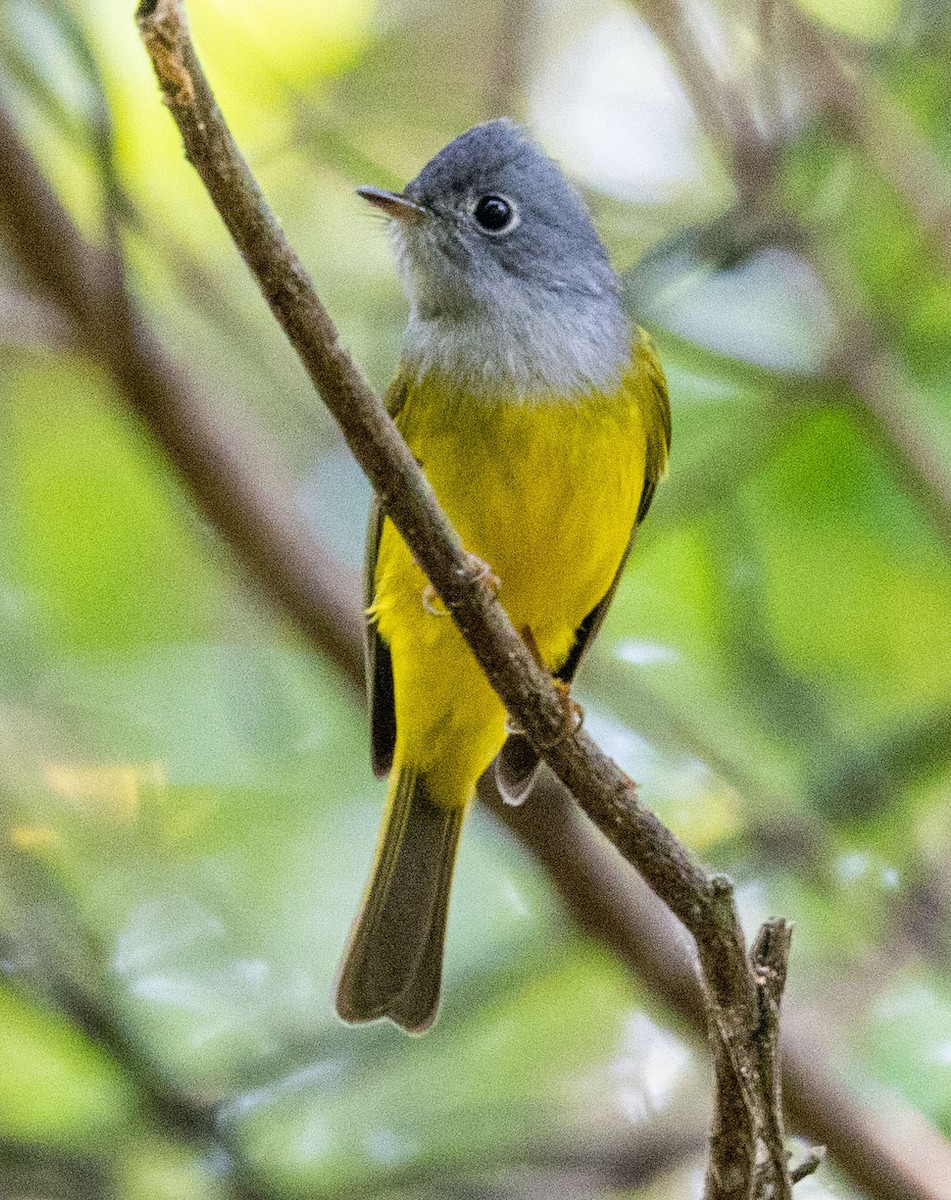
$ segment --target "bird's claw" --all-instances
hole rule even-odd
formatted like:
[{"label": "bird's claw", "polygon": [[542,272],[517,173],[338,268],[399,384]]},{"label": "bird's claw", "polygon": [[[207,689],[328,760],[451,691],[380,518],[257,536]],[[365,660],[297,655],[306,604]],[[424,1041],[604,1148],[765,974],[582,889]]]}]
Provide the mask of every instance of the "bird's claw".
[{"label": "bird's claw", "polygon": [[498,595],[501,588],[501,581],[492,569],[490,564],[470,552],[467,556],[467,565],[469,569],[469,579],[474,583],[484,584],[490,590],[494,597]]},{"label": "bird's claw", "polygon": [[[584,711],[581,705],[574,701],[570,694],[570,684],[555,678],[553,682],[559,696],[559,704],[562,711],[562,727],[554,738],[543,742],[535,741],[538,748],[544,750],[552,749],[581,728],[584,720]],[[505,729],[507,734],[525,736],[525,730],[510,714],[506,714]]]},{"label": "bird's claw", "polygon": [[574,701],[570,694],[570,684],[562,680],[554,679],[554,684],[559,696],[559,703],[562,715],[562,727],[555,737],[542,745],[542,749],[551,749],[578,731],[584,723],[584,711],[581,705]]},{"label": "bird's claw", "polygon": [[[482,584],[488,588],[494,596],[498,595],[501,585],[500,579],[493,571],[489,564],[474,554],[467,554],[468,579],[473,583]],[[431,583],[427,583],[423,589],[422,600],[424,609],[433,616],[442,617],[450,615],[449,609],[445,605],[436,590]]]},{"label": "bird's claw", "polygon": [[422,603],[424,608],[429,614],[439,617],[445,617],[450,615],[448,610],[443,603],[436,590],[431,583],[427,583],[423,589],[422,598]]}]

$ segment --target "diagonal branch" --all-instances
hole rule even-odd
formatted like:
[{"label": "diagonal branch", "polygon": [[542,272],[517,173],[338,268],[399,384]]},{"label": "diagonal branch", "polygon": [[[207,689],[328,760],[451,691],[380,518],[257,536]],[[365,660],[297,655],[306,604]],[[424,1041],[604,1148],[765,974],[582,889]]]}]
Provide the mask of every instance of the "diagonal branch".
[{"label": "diagonal branch", "polygon": [[712,1200],[770,1194],[777,1187],[791,1188],[785,1163],[758,1176],[755,1167],[759,1145],[779,1116],[766,1112],[775,1102],[772,1085],[764,1092],[757,1041],[759,1030],[757,986],[738,920],[730,880],[704,870],[670,831],[638,801],[635,786],[582,730],[564,737],[562,703],[550,677],[540,669],[490,588],[483,582],[395,425],[338,342],[336,332],[304,268],[290,246],[232,138],[196,58],[180,1],[145,0],[138,12],[139,27],[186,150],[262,292],[392,520],[450,612],[494,689],[519,725],[585,811],[693,934],[704,982],[710,1029],[723,1069],[718,1074],[731,1119],[720,1126],[712,1142],[706,1195]]},{"label": "diagonal branch", "polygon": [[784,10],[799,50],[798,65],[821,107],[830,115],[837,118],[843,134],[862,152],[903,199],[921,230],[931,239],[947,270],[951,270],[951,180],[927,138],[906,107],[892,97],[860,62],[851,61],[838,52],[828,33],[824,33],[794,4],[788,3]]}]

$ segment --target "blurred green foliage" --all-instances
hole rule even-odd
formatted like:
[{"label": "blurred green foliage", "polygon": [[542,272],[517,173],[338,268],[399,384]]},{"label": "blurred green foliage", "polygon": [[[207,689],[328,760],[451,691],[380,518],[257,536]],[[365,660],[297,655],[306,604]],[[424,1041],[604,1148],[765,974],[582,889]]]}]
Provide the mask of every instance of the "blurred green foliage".
[{"label": "blurred green foliage", "polygon": [[[584,6],[351,0],[191,1],[194,32],[228,118],[354,354],[381,388],[394,371],[405,312],[382,230],[352,198],[354,184],[402,181],[461,129],[502,109],[528,120],[584,188],[619,269],[650,253],[629,279],[633,305],[657,338],[670,380],[675,428],[673,461],[581,686],[590,728],[643,786],[644,797],[691,845],[739,879],[744,921],[780,912],[798,924],[791,994],[820,1015],[845,1077],[865,1095],[900,1094],[951,1137],[951,888],[951,556],[951,516],[834,359],[854,320],[872,321],[873,348],[898,368],[891,403],[927,451],[951,459],[951,320],[947,212],[929,228],[887,171],[795,89],[801,66],[794,37],[763,46],[751,12],[723,1],[724,46],[760,46],[729,64],[743,88],[755,91],[773,60],[790,94],[773,115],[780,154],[776,203],[797,216],[806,241],[725,247],[688,231],[711,228],[736,199],[727,166],[684,96],[677,72],[634,9],[598,0]],[[331,1014],[332,977],[371,857],[383,787],[371,779],[360,699],[273,614],[192,509],[177,479],[100,374],[70,350],[10,260],[0,260],[0,789],[2,801],[0,1056],[0,1190],[5,1196],[108,1195],[128,1200],[239,1195],[526,1196],[566,1150],[621,1145],[649,1130],[703,1127],[706,1068],[648,993],[566,922],[548,880],[478,811],[467,833],[450,926],[445,1007],[431,1036],[409,1041],[389,1028],[343,1029]],[[278,440],[300,481],[301,505],[345,573],[356,567],[368,490],[312,395],[181,153],[123,1],[7,0],[0,8],[0,95],[86,234],[122,238],[135,290],[162,340],[222,412],[251,412]],[[840,35],[896,119],[883,133],[906,151],[905,120],[944,172],[951,172],[951,18],[929,0],[801,0],[818,29]],[[167,1128],[118,1046],[63,1019],[55,981],[66,979],[154,1066],[156,1091],[187,1098],[195,1128]],[[675,1170],[649,1194],[679,1196],[690,1183]],[[195,1135],[211,1129],[228,1149],[215,1158]]]}]

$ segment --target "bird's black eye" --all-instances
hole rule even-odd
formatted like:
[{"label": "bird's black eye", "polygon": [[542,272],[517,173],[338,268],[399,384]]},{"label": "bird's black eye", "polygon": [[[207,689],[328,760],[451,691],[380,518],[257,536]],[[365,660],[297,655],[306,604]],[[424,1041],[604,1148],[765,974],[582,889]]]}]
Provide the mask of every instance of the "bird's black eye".
[{"label": "bird's black eye", "polygon": [[497,233],[502,232],[512,224],[516,213],[511,203],[502,197],[495,195],[488,195],[479,199],[474,209],[474,216],[479,225],[488,232]]}]

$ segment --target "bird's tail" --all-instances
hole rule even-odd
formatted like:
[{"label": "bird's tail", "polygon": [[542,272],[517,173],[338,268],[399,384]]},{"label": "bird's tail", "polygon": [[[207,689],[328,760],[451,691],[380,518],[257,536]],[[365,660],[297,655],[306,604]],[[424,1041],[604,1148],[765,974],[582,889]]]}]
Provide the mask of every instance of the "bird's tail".
[{"label": "bird's tail", "polygon": [[337,1012],[345,1021],[357,1023],[387,1017],[411,1032],[421,1032],[430,1026],[436,1014],[441,982],[443,949],[451,879],[466,805],[441,805],[430,798],[425,775],[406,765],[395,770],[371,881],[351,935],[339,973],[336,997]]}]

